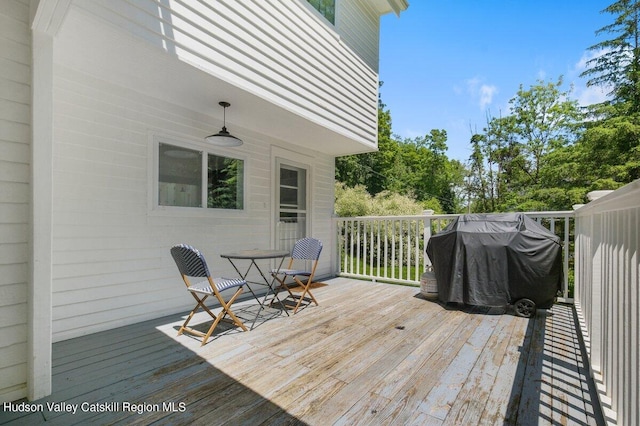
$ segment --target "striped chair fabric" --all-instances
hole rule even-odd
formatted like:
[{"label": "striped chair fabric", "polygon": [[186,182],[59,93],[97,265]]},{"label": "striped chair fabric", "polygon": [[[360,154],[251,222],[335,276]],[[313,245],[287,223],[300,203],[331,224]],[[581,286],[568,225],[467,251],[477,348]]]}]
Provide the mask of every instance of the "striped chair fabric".
[{"label": "striped chair fabric", "polygon": [[[323,246],[322,242],[314,238],[306,237],[296,241],[291,253],[289,264],[286,269],[272,270],[272,275],[280,284],[279,288],[287,291],[290,297],[297,301],[294,310],[295,315],[306,295],[317,305],[319,304],[310,290],[310,285],[313,279],[318,262]],[[296,284],[302,287],[303,291],[301,295],[294,295],[290,290],[285,282],[288,277],[292,278]],[[311,268],[307,269],[296,269],[291,267],[296,265],[297,261],[308,261],[312,262]],[[297,277],[306,277],[304,281]]]},{"label": "striped chair fabric", "polygon": [[[199,250],[191,246],[184,244],[174,246],[171,250],[171,253],[181,274],[191,277],[209,277],[210,273],[207,264],[203,255]],[[240,279],[218,278],[212,278],[218,291],[222,291],[231,288],[245,285],[246,281]],[[189,290],[212,295],[214,293],[208,281],[203,281],[189,286]]]},{"label": "striped chair fabric", "polygon": [[[231,317],[233,323],[246,331],[247,329],[242,322],[231,310],[231,305],[242,292],[246,281],[241,279],[217,278],[211,277],[210,272],[203,254],[198,249],[186,244],[180,244],[171,248],[170,252],[189,291],[195,299],[197,303],[183,324],[178,333],[187,332],[203,337],[202,345],[204,345],[219,322],[227,315]],[[187,326],[195,312],[201,308],[208,312],[214,320],[212,325],[206,334]],[[222,311],[216,316],[203,305],[208,296],[214,296],[222,307]],[[236,292],[229,300],[225,301],[220,292],[236,287]],[[207,277],[207,280],[192,284],[188,277],[199,278]],[[199,297],[196,293],[204,295]]]}]

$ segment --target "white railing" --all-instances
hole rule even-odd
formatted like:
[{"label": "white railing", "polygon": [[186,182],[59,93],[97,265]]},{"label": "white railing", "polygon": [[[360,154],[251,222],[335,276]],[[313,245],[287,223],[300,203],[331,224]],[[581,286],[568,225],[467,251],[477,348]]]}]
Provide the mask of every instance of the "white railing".
[{"label": "white railing", "polygon": [[[337,255],[334,266],[337,275],[371,280],[414,285],[419,285],[421,275],[431,263],[425,251],[430,237],[443,228],[458,215],[435,215],[426,210],[424,215],[410,216],[389,216],[334,218],[335,234],[337,238]],[[557,212],[530,212],[526,214],[545,226],[561,238],[563,242],[564,278],[561,301],[571,301],[570,246],[573,229],[573,211],[561,211]]]},{"label": "white railing", "polygon": [[575,269],[575,302],[589,359],[590,368],[597,385],[601,404],[608,424],[640,425],[640,257],[639,253],[640,241],[640,179],[575,210],[576,232]]}]

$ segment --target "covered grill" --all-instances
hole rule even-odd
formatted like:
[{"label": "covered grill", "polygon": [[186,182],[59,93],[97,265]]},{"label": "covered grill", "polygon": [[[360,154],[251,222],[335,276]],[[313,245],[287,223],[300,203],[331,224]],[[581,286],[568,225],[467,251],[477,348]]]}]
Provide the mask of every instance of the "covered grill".
[{"label": "covered grill", "polygon": [[427,248],[427,253],[434,267],[438,289],[438,299],[443,302],[452,302],[483,306],[502,306],[516,304],[516,314],[527,317],[534,313],[536,308],[549,308],[553,303],[562,283],[562,248],[558,237],[530,218],[520,213],[500,214],[472,214],[460,216],[440,232],[430,238]]}]

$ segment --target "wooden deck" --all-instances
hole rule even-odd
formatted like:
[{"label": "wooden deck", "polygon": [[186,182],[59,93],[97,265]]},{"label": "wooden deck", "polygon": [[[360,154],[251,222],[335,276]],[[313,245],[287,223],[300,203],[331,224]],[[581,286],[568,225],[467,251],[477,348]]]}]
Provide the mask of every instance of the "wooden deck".
[{"label": "wooden deck", "polygon": [[[326,281],[313,291],[322,306],[307,307],[294,316],[260,320],[250,333],[224,327],[203,347],[190,335],[175,336],[182,316],[164,318],[53,344],[53,396],[29,403],[34,413],[0,411],[0,424],[139,424],[354,425],[456,425],[493,424],[510,425],[568,424],[590,426],[602,423],[584,362],[572,307],[559,304],[529,320],[516,317],[509,311],[448,307],[423,299],[415,288],[337,278]],[[77,409],[75,414],[50,410],[46,402],[58,403],[57,408]],[[244,302],[237,307],[245,317],[254,306]]]}]

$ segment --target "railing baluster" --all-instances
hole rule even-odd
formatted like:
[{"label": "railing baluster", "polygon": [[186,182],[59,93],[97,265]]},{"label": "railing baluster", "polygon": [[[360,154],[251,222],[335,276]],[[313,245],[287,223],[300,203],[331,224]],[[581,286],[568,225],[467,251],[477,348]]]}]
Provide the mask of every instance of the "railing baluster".
[{"label": "railing baluster", "polygon": [[354,264],[355,260],[354,247],[355,241],[354,243],[354,238],[356,230],[355,229],[355,225],[356,221],[354,220],[355,221],[351,221],[351,234],[350,255],[350,268],[349,272],[353,274],[354,272]]},{"label": "railing baluster", "polygon": [[569,299],[569,266],[570,238],[570,217],[566,216],[564,222],[564,249],[563,253],[564,257],[563,262],[563,270],[564,274],[563,277],[564,281],[563,290],[563,295],[565,299]]},{"label": "railing baluster", "polygon": [[404,250],[403,251],[404,232],[402,219],[401,218],[398,222],[399,244],[398,248],[399,254],[399,259],[397,263],[398,268],[398,276],[401,280],[402,278],[402,270]]},{"label": "railing baluster", "polygon": [[367,222],[368,223],[363,223],[362,230],[363,241],[362,248],[362,271],[367,275],[372,276],[369,269],[369,230],[371,223]]},{"label": "railing baluster", "polygon": [[376,260],[377,268],[377,276],[380,277],[381,258],[380,245],[381,239],[380,234],[383,221],[378,221],[377,232],[376,254],[377,258]]},{"label": "railing baluster", "polygon": [[415,235],[416,233],[415,242],[415,247],[414,251],[415,257],[415,267],[414,280],[419,282],[420,278],[420,259],[419,244],[421,239],[420,236],[420,221],[416,219],[415,223]]}]

